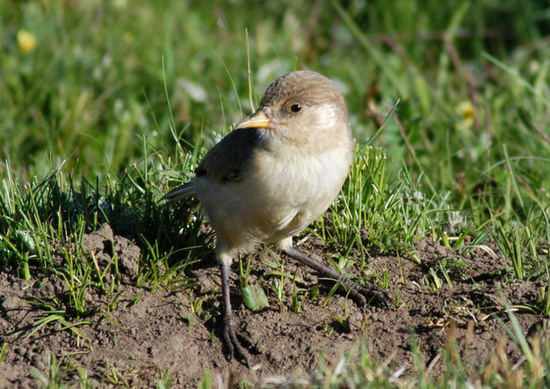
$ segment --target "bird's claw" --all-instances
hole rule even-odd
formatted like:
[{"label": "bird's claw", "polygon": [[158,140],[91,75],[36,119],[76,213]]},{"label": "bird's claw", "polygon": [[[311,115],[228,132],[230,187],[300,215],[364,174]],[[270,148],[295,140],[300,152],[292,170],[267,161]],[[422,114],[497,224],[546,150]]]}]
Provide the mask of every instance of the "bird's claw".
[{"label": "bird's claw", "polygon": [[[229,351],[229,359],[234,357],[242,363],[247,367],[251,367],[248,358],[248,353],[243,346],[237,337],[234,327],[233,320],[224,320],[224,324],[223,333],[225,343]],[[249,337],[243,334],[239,334],[238,337],[246,343],[248,347],[252,347],[252,342]]]},{"label": "bird's claw", "polygon": [[371,284],[367,285],[361,285],[353,281],[349,280],[349,282],[345,282],[345,285],[349,290],[350,295],[357,300],[364,306],[369,304],[374,303],[385,308],[389,306],[391,300],[387,292],[379,286]]}]

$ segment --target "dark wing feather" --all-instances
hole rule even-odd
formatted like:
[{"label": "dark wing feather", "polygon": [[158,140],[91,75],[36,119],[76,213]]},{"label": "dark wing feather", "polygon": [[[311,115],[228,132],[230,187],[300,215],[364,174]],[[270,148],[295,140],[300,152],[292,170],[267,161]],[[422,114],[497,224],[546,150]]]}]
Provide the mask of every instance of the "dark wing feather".
[{"label": "dark wing feather", "polygon": [[203,176],[224,182],[232,182],[241,180],[248,167],[254,153],[256,151],[264,146],[262,131],[263,130],[252,128],[234,130],[226,136],[208,152],[195,171],[197,177]]}]

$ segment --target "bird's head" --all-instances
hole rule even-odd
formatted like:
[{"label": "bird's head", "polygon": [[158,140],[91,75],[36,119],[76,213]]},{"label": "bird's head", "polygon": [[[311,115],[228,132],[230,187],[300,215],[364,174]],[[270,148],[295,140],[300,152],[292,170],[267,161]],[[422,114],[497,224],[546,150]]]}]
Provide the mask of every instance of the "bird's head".
[{"label": "bird's head", "polygon": [[293,145],[305,151],[309,149],[330,148],[331,144],[339,143],[350,138],[349,120],[346,105],[342,95],[332,81],[316,72],[308,71],[297,71],[282,76],[270,85],[264,95],[257,111],[237,124],[236,130],[252,128],[262,129],[265,136],[275,147],[279,144],[284,147]]}]

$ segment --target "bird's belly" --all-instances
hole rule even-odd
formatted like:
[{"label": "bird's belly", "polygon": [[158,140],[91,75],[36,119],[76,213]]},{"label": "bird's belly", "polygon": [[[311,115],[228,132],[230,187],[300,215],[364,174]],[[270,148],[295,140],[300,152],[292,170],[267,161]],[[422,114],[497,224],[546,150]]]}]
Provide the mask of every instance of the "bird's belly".
[{"label": "bird's belly", "polygon": [[244,249],[252,243],[276,243],[299,232],[322,214],[330,205],[338,193],[347,174],[350,159],[342,158],[340,151],[334,158],[330,155],[307,159],[301,158],[297,162],[286,160],[282,164],[279,158],[263,162],[260,166],[267,166],[265,170],[257,169],[244,180],[232,183],[213,182],[207,178],[197,178],[194,182],[199,200],[218,236],[231,248]]}]

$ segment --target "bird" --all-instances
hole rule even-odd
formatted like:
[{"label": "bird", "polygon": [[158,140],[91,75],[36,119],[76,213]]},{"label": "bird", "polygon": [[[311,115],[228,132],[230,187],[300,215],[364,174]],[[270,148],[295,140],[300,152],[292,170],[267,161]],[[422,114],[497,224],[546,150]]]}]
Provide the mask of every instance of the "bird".
[{"label": "bird", "polygon": [[[386,305],[388,297],[383,289],[373,284],[361,285],[307,255],[293,245],[293,237],[322,215],[339,194],[350,169],[353,159],[354,143],[345,100],[333,81],[315,71],[301,70],[288,73],[275,80],[267,89],[256,111],[238,123],[235,128],[209,151],[195,170],[195,177],[166,194],[162,199],[172,203],[190,196],[196,196],[216,235],[215,257],[220,267],[223,299],[223,337],[231,358],[236,354],[238,359],[247,363],[246,349],[237,337],[230,299],[229,273],[232,260],[252,251],[260,244],[272,245],[290,257],[341,283],[363,305],[374,301]],[[251,341],[242,334],[238,334],[247,344]]]}]

